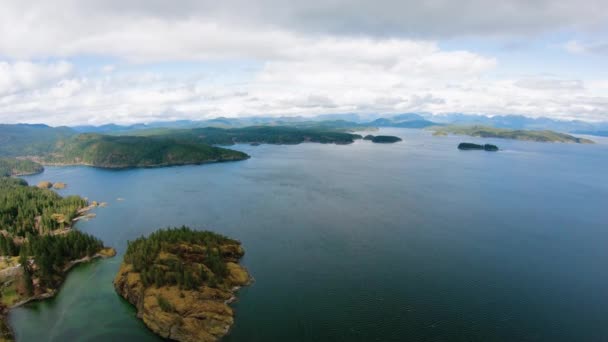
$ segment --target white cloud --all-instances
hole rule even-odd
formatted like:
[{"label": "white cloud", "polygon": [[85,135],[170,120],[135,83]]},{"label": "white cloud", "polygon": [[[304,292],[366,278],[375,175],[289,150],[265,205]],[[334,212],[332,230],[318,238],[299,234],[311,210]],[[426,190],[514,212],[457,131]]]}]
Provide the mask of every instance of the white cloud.
[{"label": "white cloud", "polygon": [[514,84],[518,87],[534,90],[544,90],[567,91],[580,90],[584,88],[584,82],[581,80],[555,79],[553,78],[528,78],[526,79],[519,80]]},{"label": "white cloud", "polygon": [[608,56],[608,42],[583,43],[575,40],[571,40],[564,44],[564,49],[569,52],[575,54],[590,54],[595,55]]},{"label": "white cloud", "polygon": [[[254,78],[238,84],[210,82],[205,78],[182,78],[156,73],[117,73],[94,75],[69,74],[66,78],[37,88],[0,96],[0,122],[44,122],[54,124],[110,123],[129,123],[177,119],[201,119],[219,116],[268,115],[307,115],[350,112],[371,113],[394,113],[412,111],[440,113],[455,112],[505,114],[519,113],[531,116],[549,116],[568,119],[606,120],[608,81],[587,82],[583,87],[583,81],[542,78],[528,78],[521,80],[496,80],[484,76],[496,66],[494,59],[476,55],[442,51],[432,44],[408,42],[402,46],[408,53],[400,49],[394,50],[395,41],[388,41],[386,47],[377,41],[372,44],[377,50],[373,59],[357,53],[357,49],[367,50],[370,46],[363,42],[353,44],[350,39],[343,44],[353,47],[347,49],[337,40],[335,49],[346,52],[342,58],[322,58],[325,45],[320,44],[317,51],[311,51],[301,59],[291,56],[268,62],[256,73]],[[469,65],[469,68],[444,68],[439,61],[444,54],[465,60],[452,62],[456,65]],[[351,53],[355,58],[346,58]]]},{"label": "white cloud", "polygon": [[496,1],[474,0],[435,0],[431,1],[397,0],[312,0],[296,2],[287,2],[280,0],[182,0],[176,3],[159,0],[57,0],[53,1],[29,0],[4,0],[0,14],[0,55],[24,59],[53,56],[68,56],[78,54],[98,54],[140,61],[213,58],[265,58],[278,52],[273,48],[285,40],[285,33],[316,36],[384,37],[427,39],[468,36],[521,36],[565,29],[592,30],[605,27],[608,20],[608,2],[601,0],[522,0]]},{"label": "white cloud", "polygon": [[23,61],[11,63],[0,61],[0,96],[22,91],[35,89],[60,80],[70,74],[72,70],[72,66],[66,62],[62,62],[42,64]]},{"label": "white cloud", "polygon": [[[0,62],[0,122],[45,122],[55,124],[99,123],[114,122],[123,123],[184,118],[198,119],[215,116],[264,115],[306,115],[347,112],[395,112],[414,111],[541,115],[594,120],[605,119],[608,111],[606,81],[574,77],[496,76],[502,65],[497,58],[468,49],[444,49],[438,42],[445,37],[488,37],[505,36],[526,37],[539,33],[564,29],[593,30],[605,24],[608,14],[608,2],[600,0],[564,0],[556,4],[554,0],[489,2],[480,0],[384,1],[345,0],[293,2],[271,0],[181,1],[177,4],[161,0],[60,0],[54,1],[6,0],[0,12],[0,55],[11,62]],[[157,67],[159,62],[174,65],[184,61],[203,63],[210,68],[227,61],[235,64],[252,65],[252,70],[214,79],[198,73],[176,75]],[[564,48],[573,53],[601,53],[603,45],[570,41]],[[91,68],[74,66],[66,62],[31,62],[61,59],[70,61],[82,56],[103,61]]]}]

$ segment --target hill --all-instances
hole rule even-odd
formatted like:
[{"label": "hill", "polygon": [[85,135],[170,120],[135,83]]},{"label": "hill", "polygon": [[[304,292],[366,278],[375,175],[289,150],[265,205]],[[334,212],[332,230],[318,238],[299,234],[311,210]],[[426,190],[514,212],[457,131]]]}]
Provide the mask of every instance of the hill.
[{"label": "hill", "polygon": [[422,128],[439,125],[440,124],[424,119],[423,117],[416,114],[403,114],[388,118],[380,118],[370,122],[367,125],[378,127],[386,127],[409,128]]},{"label": "hill", "polygon": [[520,140],[540,142],[552,142],[575,143],[590,144],[595,142],[587,139],[575,137],[568,134],[545,130],[540,131],[528,130],[516,130],[483,126],[455,126],[451,126],[433,127],[429,129],[434,130],[434,135],[444,135],[449,134],[464,135],[487,138],[499,138]]},{"label": "hill", "polygon": [[[21,156],[43,164],[56,165],[85,165],[108,168],[154,167],[242,160],[250,157],[244,153],[210,145],[232,145],[236,143],[298,144],[304,142],[348,144],[362,136],[346,132],[361,127],[356,124],[339,120],[328,122],[301,122],[296,126],[256,126],[236,128],[221,128],[211,127],[182,129],[164,128],[139,129],[132,131],[114,131],[112,135],[95,133],[78,133],[74,130],[65,127],[55,128],[43,125],[0,125],[0,136],[4,143],[0,145],[0,156]],[[101,131],[118,129],[115,124],[99,128]],[[84,125],[80,129],[88,129]]]},{"label": "hill", "polygon": [[250,126],[252,127],[234,128],[227,129],[211,127],[199,128],[183,130],[165,129],[148,130],[136,132],[138,135],[149,136],[162,136],[183,141],[200,142],[212,145],[232,145],[236,143],[255,143],[278,144],[298,144],[304,142],[333,143],[338,144],[349,144],[353,142],[357,139],[361,139],[360,135],[336,130],[316,128],[303,128],[284,126]]},{"label": "hill", "polygon": [[20,156],[37,156],[50,153],[61,147],[61,141],[77,134],[75,131],[67,127],[50,127],[46,125],[15,124],[15,125],[0,124],[0,156],[7,156],[11,157]]},{"label": "hill", "polygon": [[35,162],[28,160],[23,160],[11,158],[0,157],[0,177],[7,176],[21,176],[35,174],[40,173],[44,170],[43,166]]},{"label": "hill", "polygon": [[181,140],[170,137],[113,136],[94,134],[82,134],[64,142],[63,146],[55,152],[42,158],[45,163],[56,164],[75,164],[109,168],[152,167],[230,161],[247,159],[248,155],[241,152],[212,146],[190,140]]}]

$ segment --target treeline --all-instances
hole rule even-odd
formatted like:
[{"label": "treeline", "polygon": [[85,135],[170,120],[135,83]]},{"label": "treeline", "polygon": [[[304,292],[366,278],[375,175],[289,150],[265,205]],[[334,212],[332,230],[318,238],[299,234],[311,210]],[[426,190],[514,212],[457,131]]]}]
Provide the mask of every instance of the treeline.
[{"label": "treeline", "polygon": [[0,124],[0,156],[38,156],[53,153],[57,147],[61,145],[64,140],[75,135],[75,131],[67,127],[51,127],[40,124]]},{"label": "treeline", "polygon": [[347,144],[352,143],[357,139],[361,139],[360,135],[340,131],[335,129],[315,128],[301,128],[285,126],[250,126],[252,127],[234,128],[227,128],[229,129],[210,127],[189,129],[182,130],[174,129],[163,129],[138,132],[143,135],[147,134],[158,136],[170,137],[181,140],[187,140],[195,142],[201,142],[212,145],[232,145],[236,143],[256,143],[279,144],[298,144],[304,142],[333,143],[338,144]]},{"label": "treeline", "polygon": [[168,285],[176,285],[186,289],[196,289],[204,283],[212,287],[219,285],[229,273],[224,259],[221,254],[221,245],[239,245],[239,242],[209,231],[195,231],[183,225],[181,228],[171,228],[158,231],[147,237],[142,237],[128,243],[128,247],[124,258],[125,263],[132,264],[135,272],[140,272],[144,286],[154,285],[158,287]]},{"label": "treeline", "polygon": [[113,136],[94,134],[82,134],[66,141],[64,145],[55,154],[46,156],[45,160],[52,162],[74,164],[85,164],[94,166],[111,168],[146,167],[191,164],[220,161],[243,160],[249,156],[242,152],[216,147],[197,141],[175,139],[171,137],[159,136],[150,137],[138,136]]},{"label": "treeline", "polygon": [[31,295],[33,290],[32,279],[38,278],[40,287],[54,287],[58,285],[63,274],[63,270],[69,261],[93,255],[103,248],[103,243],[98,239],[85,233],[73,230],[65,234],[54,235],[50,233],[71,223],[73,218],[77,215],[79,209],[87,205],[85,200],[77,196],[62,197],[50,190],[31,187],[22,179],[0,177],[0,256],[19,256],[24,270],[23,278],[27,295]]},{"label": "treeline", "polygon": [[12,158],[0,158],[0,177],[4,177],[20,175],[33,174],[42,172],[45,169],[39,164],[29,160],[23,160]]},{"label": "treeline", "polygon": [[78,214],[79,209],[86,206],[87,202],[79,196],[69,196],[63,198],[53,191],[28,186],[24,180],[4,177],[0,177],[0,230],[4,230],[14,236],[25,237],[28,233],[33,235],[44,234],[70,225],[72,221]]},{"label": "treeline", "polygon": [[91,235],[79,231],[73,230],[66,234],[62,235],[27,236],[27,242],[18,248],[21,261],[31,258],[35,261],[36,269],[32,268],[28,263],[21,263],[24,267],[24,273],[28,274],[30,278],[38,277],[40,281],[40,286],[44,286],[54,288],[59,284],[61,275],[68,262],[86,257],[90,257],[94,255],[103,248],[103,242]]}]

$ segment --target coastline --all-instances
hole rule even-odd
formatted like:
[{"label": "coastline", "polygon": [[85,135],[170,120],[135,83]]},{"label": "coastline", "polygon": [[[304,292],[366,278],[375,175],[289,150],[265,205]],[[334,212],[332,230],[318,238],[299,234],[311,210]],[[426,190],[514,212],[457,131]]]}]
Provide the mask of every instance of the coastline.
[{"label": "coastline", "polygon": [[15,337],[14,332],[8,320],[9,315],[11,310],[22,306],[32,302],[46,300],[54,297],[58,294],[70,271],[76,266],[82,264],[91,262],[100,259],[105,259],[113,257],[116,255],[116,250],[111,247],[105,247],[94,255],[90,257],[86,257],[70,261],[68,263],[63,269],[60,282],[57,288],[50,289],[50,291],[29,297],[22,300],[9,306],[3,306],[0,310],[0,342],[9,341],[14,341]]},{"label": "coastline", "polygon": [[26,157],[30,160],[37,162],[44,166],[54,166],[58,167],[77,166],[82,166],[113,170],[120,170],[146,168],[158,168],[179,166],[211,164],[215,163],[232,162],[246,160],[252,157],[248,155],[243,158],[215,159],[197,162],[190,162],[168,163],[145,165],[98,165],[90,163],[78,162],[51,162],[40,159],[40,157]]},{"label": "coastline", "polygon": [[245,253],[239,242],[208,231],[193,231],[187,227],[171,230],[160,230],[146,238],[143,237],[130,244],[113,282],[116,293],[136,308],[136,315],[150,331],[165,339],[186,342],[216,342],[228,334],[235,321],[235,308],[230,305],[237,300],[237,292],[243,287],[252,284],[254,279],[246,268],[238,263]]}]

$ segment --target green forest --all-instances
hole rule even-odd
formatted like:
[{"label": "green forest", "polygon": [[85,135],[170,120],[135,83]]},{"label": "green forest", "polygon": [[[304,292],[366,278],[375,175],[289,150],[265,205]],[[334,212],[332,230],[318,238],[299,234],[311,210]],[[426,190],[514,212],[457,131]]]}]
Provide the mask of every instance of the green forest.
[{"label": "green forest", "polygon": [[195,289],[205,283],[212,287],[220,285],[229,274],[225,261],[242,256],[242,250],[239,242],[209,231],[196,231],[184,226],[180,228],[171,228],[159,230],[147,237],[142,237],[128,243],[128,247],[124,257],[124,262],[133,265],[134,271],[140,273],[144,287],[154,285],[158,287],[168,285],[177,285],[185,289]]},{"label": "green forest", "polygon": [[0,157],[0,177],[25,175],[34,174],[42,172],[45,169],[39,164],[29,160],[23,160],[12,158],[8,158]]},{"label": "green forest", "polygon": [[434,131],[434,135],[441,136],[449,134],[464,135],[487,138],[498,138],[520,140],[540,142],[553,142],[576,143],[590,144],[595,143],[589,139],[579,138],[568,134],[545,130],[526,130],[498,128],[493,127],[476,125],[472,126],[464,126],[451,125],[447,126],[437,126],[429,128]]},{"label": "green forest", "polygon": [[11,157],[20,156],[39,156],[48,154],[53,152],[58,148],[60,148],[63,141],[77,134],[75,131],[67,127],[50,127],[46,125],[39,124],[35,125],[27,124],[0,124],[0,156],[7,156]]},{"label": "green forest", "polygon": [[68,140],[58,152],[45,157],[45,161],[53,163],[82,164],[101,167],[116,168],[139,167],[149,167],[205,163],[210,162],[240,160],[248,158],[247,154],[237,151],[212,146],[196,141],[191,141],[170,137],[114,136],[94,134],[82,134]]},{"label": "green forest", "polygon": [[103,247],[103,243],[94,237],[76,230],[63,231],[59,234],[51,234],[60,229],[70,227],[73,218],[78,215],[78,211],[87,205],[87,201],[77,196],[70,196],[63,198],[51,190],[28,186],[27,182],[19,178],[0,177],[0,256],[18,256],[24,272],[23,277],[25,285],[25,295],[33,295],[33,288],[32,279],[39,278],[39,288],[49,287],[53,288],[60,283],[65,267],[69,261],[93,255],[100,251]]},{"label": "green forest", "polygon": [[[163,128],[129,131],[125,135],[113,134],[80,133],[67,127],[51,127],[44,125],[0,125],[0,157],[26,157],[43,163],[69,165],[85,165],[108,168],[153,167],[241,160],[249,158],[246,153],[219,147],[213,145],[232,145],[238,143],[297,144],[305,142],[348,144],[362,137],[359,135],[346,132],[344,127],[336,128],[334,124],[297,127],[293,126],[254,126],[238,128],[217,128],[211,127],[184,129],[171,129]],[[13,160],[7,164],[0,163],[0,175],[16,175],[36,170],[36,165],[24,162],[16,167]]]},{"label": "green forest", "polygon": [[16,237],[24,237],[28,234],[35,235],[45,234],[70,225],[72,221],[78,214],[78,210],[86,206],[88,202],[78,196],[72,196],[62,197],[53,191],[29,186],[24,180],[16,178],[0,177],[0,229]]},{"label": "green forest", "polygon": [[251,126],[240,128],[219,128],[211,127],[187,129],[158,129],[138,132],[140,135],[173,137],[177,139],[201,142],[212,145],[232,145],[236,143],[256,143],[279,144],[298,144],[304,142],[347,144],[354,142],[354,140],[361,139],[360,135],[341,131],[336,129],[314,128],[303,128],[284,126]]}]

